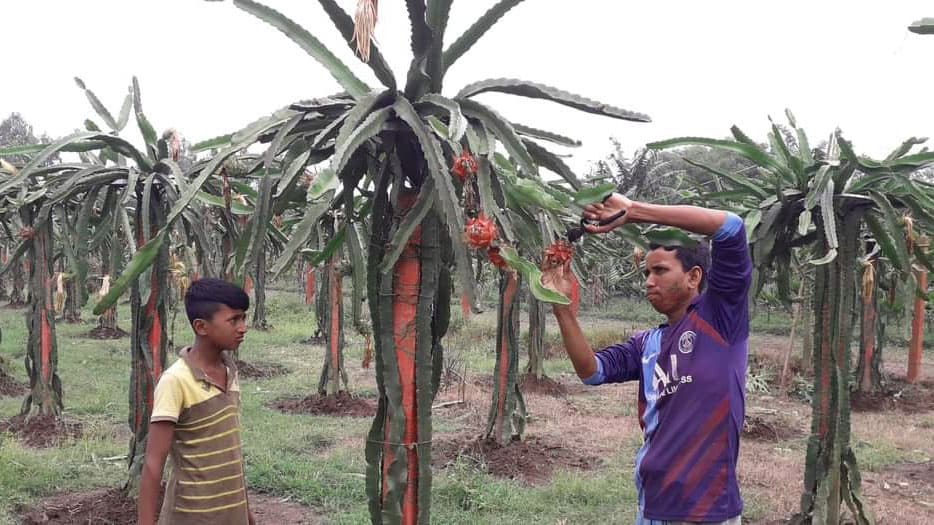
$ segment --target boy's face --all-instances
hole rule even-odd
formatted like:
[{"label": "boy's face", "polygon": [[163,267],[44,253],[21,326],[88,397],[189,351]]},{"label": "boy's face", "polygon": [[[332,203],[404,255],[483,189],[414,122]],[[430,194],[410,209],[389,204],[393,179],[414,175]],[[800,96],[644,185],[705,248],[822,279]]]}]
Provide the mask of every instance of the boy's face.
[{"label": "boy's face", "polygon": [[247,331],[246,316],[245,311],[231,308],[225,304],[221,304],[210,319],[196,319],[193,324],[196,334],[207,339],[216,346],[223,349],[233,351],[239,347],[243,340]]}]

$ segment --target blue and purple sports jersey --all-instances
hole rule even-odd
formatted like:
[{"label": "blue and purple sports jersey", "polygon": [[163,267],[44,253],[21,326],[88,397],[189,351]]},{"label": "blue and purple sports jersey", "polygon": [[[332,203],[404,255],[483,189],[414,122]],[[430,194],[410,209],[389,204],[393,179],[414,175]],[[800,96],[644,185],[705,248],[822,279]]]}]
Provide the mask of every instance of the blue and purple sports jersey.
[{"label": "blue and purple sports jersey", "polygon": [[636,334],[625,343],[612,345],[596,353],[597,373],[583,382],[593,384],[639,380],[639,415],[645,442],[636,456],[635,477],[642,523],[649,524],[658,521],[719,522],[741,515],[742,505],[736,474],[740,432],[743,424],[748,331],[748,295],[752,269],[743,221],[735,214],[728,214],[725,223],[712,238],[711,264],[708,273],[706,290],[693,300],[684,317],[673,326],[667,324]]}]

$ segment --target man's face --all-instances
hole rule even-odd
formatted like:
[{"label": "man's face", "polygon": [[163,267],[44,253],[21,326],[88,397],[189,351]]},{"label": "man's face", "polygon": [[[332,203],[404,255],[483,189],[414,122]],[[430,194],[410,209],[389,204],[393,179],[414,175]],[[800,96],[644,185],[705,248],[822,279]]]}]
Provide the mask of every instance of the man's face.
[{"label": "man's face", "polygon": [[196,333],[201,336],[207,338],[212,344],[223,349],[233,351],[239,347],[243,340],[247,331],[246,318],[246,313],[242,310],[230,308],[222,303],[209,320],[196,319],[194,326]]},{"label": "man's face", "polygon": [[663,314],[669,314],[690,301],[698,290],[702,273],[700,268],[696,267],[685,271],[674,250],[667,250],[663,248],[656,248],[648,253],[645,263],[646,289],[647,298],[655,310]]}]

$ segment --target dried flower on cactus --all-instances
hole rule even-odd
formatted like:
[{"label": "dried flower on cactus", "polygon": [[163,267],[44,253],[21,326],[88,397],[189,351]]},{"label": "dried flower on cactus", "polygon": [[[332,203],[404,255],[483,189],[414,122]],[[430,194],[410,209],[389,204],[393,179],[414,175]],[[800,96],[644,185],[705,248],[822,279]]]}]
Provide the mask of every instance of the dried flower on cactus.
[{"label": "dried flower on cactus", "polygon": [[489,247],[491,243],[497,236],[497,227],[493,219],[486,217],[482,212],[475,218],[469,219],[465,227],[464,238],[469,247],[475,249],[480,249]]},{"label": "dried flower on cactus", "polygon": [[637,268],[641,265],[644,255],[644,251],[641,247],[637,246],[633,249],[633,262],[635,267]]},{"label": "dried flower on cactus", "polygon": [[875,270],[872,260],[863,261],[863,272],[861,282],[862,301],[866,304],[870,303],[872,299],[872,294],[875,282]]},{"label": "dried flower on cactus", "polygon": [[168,154],[170,159],[177,162],[180,157],[182,149],[182,143],[180,135],[174,128],[166,131],[163,136],[167,144]]},{"label": "dried flower on cactus", "polygon": [[353,39],[356,43],[357,50],[360,56],[365,62],[369,62],[371,40],[373,37],[378,16],[378,0],[358,0],[354,21],[354,28]]},{"label": "dried flower on cactus", "polygon": [[467,148],[464,148],[461,154],[454,159],[451,170],[454,175],[463,182],[468,179],[476,173],[478,169],[478,165],[477,161]]},{"label": "dried flower on cactus", "polygon": [[59,272],[56,277],[55,307],[55,312],[63,312],[64,310],[65,297],[64,284],[63,282],[64,278],[64,272]]},{"label": "dried flower on cactus", "polygon": [[102,278],[102,283],[100,288],[98,292],[98,296],[102,298],[108,294],[110,290],[110,274],[105,274]]},{"label": "dried flower on cactus", "polygon": [[911,217],[907,215],[903,217],[903,221],[905,228],[905,236],[908,249],[909,253],[913,250],[913,246],[915,241],[914,225],[914,221]]}]

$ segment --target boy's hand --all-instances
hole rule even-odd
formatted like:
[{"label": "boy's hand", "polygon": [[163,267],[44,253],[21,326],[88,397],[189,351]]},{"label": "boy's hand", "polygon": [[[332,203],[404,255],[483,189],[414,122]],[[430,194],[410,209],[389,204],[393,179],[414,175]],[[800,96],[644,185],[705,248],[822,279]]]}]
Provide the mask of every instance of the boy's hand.
[{"label": "boy's hand", "polygon": [[598,221],[609,218],[624,210],[626,213],[611,223],[603,226],[597,225],[585,224],[585,228],[591,233],[605,233],[625,224],[630,221],[630,213],[633,203],[629,198],[619,193],[614,193],[603,202],[595,203],[590,204],[584,207],[583,216],[585,219]]},{"label": "boy's hand", "polygon": [[252,510],[248,510],[248,519],[249,525],[256,525],[256,520]]}]

